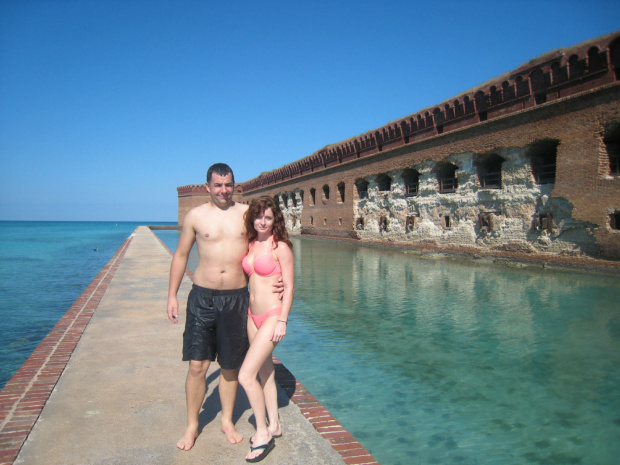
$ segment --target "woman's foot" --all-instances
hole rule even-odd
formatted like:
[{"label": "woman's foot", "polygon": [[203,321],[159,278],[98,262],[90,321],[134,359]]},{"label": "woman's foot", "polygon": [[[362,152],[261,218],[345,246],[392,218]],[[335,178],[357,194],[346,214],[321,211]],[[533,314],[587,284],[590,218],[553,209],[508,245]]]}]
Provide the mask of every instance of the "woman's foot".
[{"label": "woman's foot", "polygon": [[272,438],[278,438],[282,436],[282,431],[281,426],[279,423],[272,428],[272,427],[271,423],[268,428],[269,433],[270,433]]},{"label": "woman's foot", "polygon": [[252,463],[261,462],[271,451],[275,446],[275,441],[272,437],[269,441],[256,446],[252,445],[249,452],[246,456],[246,461]]},{"label": "woman's foot", "polygon": [[[278,424],[277,429],[276,427],[272,433],[270,426],[268,431],[271,435],[272,438],[275,439],[282,437],[282,431],[280,426]],[[254,437],[250,437],[249,441],[252,446],[254,443]]]}]

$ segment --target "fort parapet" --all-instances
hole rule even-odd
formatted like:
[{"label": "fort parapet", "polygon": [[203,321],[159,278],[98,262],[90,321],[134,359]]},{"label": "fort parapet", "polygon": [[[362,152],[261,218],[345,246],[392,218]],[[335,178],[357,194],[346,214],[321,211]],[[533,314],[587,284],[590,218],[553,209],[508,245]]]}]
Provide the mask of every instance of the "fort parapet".
[{"label": "fort parapet", "polygon": [[[552,51],[470,91],[356,137],[327,146],[306,157],[236,185],[236,199],[245,203],[264,194],[278,198],[290,231],[294,233],[426,246],[480,250],[620,258],[620,31],[567,49]],[[203,185],[178,187],[180,226],[187,211],[208,198]]]}]

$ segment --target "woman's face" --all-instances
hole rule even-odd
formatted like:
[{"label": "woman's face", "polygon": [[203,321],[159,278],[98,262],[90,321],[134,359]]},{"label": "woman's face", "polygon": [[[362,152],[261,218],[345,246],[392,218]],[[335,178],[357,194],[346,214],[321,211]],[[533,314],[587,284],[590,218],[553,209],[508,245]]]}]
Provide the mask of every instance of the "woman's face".
[{"label": "woman's face", "polygon": [[264,212],[255,218],[253,225],[257,233],[268,233],[272,231],[274,222],[274,216],[271,209],[267,208]]}]

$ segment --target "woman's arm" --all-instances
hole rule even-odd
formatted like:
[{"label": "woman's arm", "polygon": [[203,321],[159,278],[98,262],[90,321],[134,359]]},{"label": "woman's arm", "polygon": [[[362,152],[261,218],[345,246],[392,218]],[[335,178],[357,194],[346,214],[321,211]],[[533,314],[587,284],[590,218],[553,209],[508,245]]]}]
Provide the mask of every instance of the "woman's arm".
[{"label": "woman's arm", "polygon": [[274,343],[282,340],[286,333],[288,317],[291,309],[294,295],[294,258],[292,250],[285,242],[279,241],[275,251],[281,267],[282,273],[282,281],[284,287],[282,301],[282,311],[276,324],[274,332],[271,339]]}]

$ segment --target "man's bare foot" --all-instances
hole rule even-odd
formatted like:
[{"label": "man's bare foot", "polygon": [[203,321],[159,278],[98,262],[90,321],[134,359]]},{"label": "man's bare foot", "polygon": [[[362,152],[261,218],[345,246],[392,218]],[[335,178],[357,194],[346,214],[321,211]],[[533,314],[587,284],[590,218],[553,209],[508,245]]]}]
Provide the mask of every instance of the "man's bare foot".
[{"label": "man's bare foot", "polygon": [[177,447],[182,450],[188,451],[192,448],[198,436],[197,431],[191,428],[188,428],[185,433],[183,437],[177,442]]},{"label": "man's bare foot", "polygon": [[237,431],[232,423],[222,421],[221,431],[226,435],[227,440],[232,444],[237,444],[243,440],[243,435]]}]

